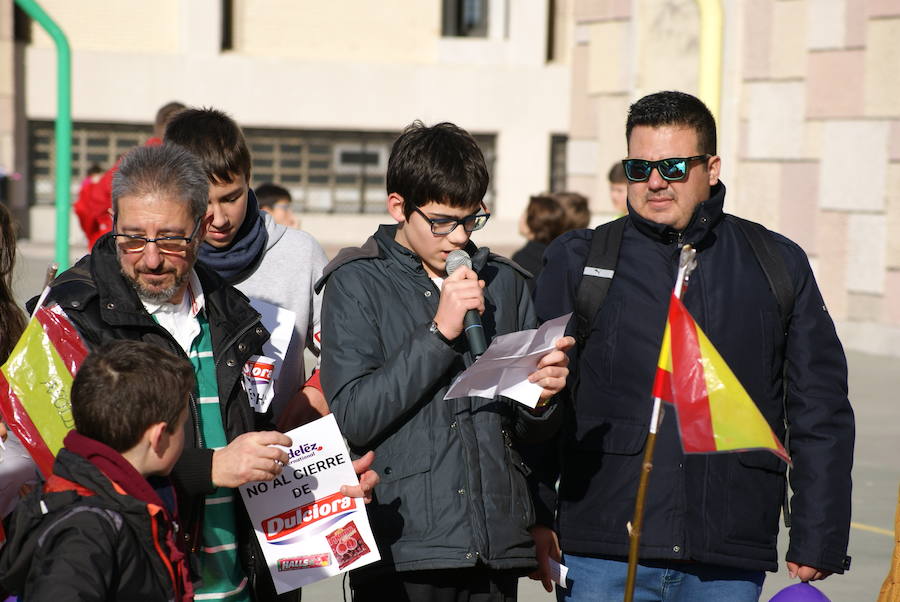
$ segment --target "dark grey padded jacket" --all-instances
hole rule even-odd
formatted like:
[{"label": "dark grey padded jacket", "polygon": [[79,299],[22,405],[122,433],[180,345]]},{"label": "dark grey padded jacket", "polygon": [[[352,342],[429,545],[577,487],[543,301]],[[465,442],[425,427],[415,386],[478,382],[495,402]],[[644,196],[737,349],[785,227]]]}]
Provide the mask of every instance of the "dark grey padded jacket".
[{"label": "dark grey padded jacket", "polygon": [[[375,468],[381,479],[368,510],[383,561],[353,576],[360,581],[383,572],[470,567],[480,561],[494,569],[528,569],[535,566],[533,543],[528,531],[535,518],[525,479],[528,470],[515,447],[519,441],[534,441],[551,436],[558,426],[556,407],[536,418],[526,407],[504,397],[443,400],[451,381],[472,361],[463,336],[449,346],[427,330],[439,305],[439,290],[426,274],[418,257],[393,240],[397,226],[381,226],[362,248],[345,249],[325,269],[319,288],[327,282],[323,302],[321,379],[328,402],[354,454],[375,449]],[[521,268],[509,261],[470,244],[467,250],[473,257],[473,266],[486,284],[483,323],[487,337],[536,327],[537,323]]]}]

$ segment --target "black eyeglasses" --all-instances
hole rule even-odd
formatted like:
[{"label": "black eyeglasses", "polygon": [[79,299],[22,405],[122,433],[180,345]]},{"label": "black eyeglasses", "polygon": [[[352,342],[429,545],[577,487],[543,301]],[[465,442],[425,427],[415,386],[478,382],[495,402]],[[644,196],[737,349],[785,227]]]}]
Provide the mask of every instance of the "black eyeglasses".
[{"label": "black eyeglasses", "polygon": [[679,181],[685,179],[688,173],[688,165],[691,161],[707,159],[713,155],[704,154],[685,158],[668,158],[656,161],[651,161],[640,159],[626,159],[622,161],[626,177],[631,182],[643,182],[649,179],[653,169],[656,168],[662,178],[668,181]]},{"label": "black eyeglasses", "polygon": [[189,237],[177,236],[169,236],[154,238],[147,238],[142,236],[136,235],[117,233],[113,235],[120,249],[125,253],[137,253],[143,251],[148,244],[155,243],[160,253],[172,255],[185,255],[190,244],[196,236],[203,218],[198,219]]},{"label": "black eyeglasses", "polygon": [[489,213],[482,213],[470,215],[462,218],[431,218],[424,214],[419,208],[414,206],[413,209],[427,221],[430,225],[432,233],[436,235],[447,235],[454,231],[458,225],[462,225],[465,231],[469,233],[483,228],[487,222],[491,214]]}]

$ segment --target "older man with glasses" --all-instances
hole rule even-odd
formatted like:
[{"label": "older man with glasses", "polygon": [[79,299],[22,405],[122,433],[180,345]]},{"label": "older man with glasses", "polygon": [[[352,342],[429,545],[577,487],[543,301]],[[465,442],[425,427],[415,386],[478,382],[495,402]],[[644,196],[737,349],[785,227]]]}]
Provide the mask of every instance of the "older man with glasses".
[{"label": "older man with glasses", "polygon": [[[185,430],[185,449],[171,476],[176,488],[184,548],[196,554],[201,591],[232,600],[249,600],[256,582],[268,582],[266,565],[251,565],[256,541],[233,489],[248,482],[272,479],[280,474],[288,455],[274,445],[290,446],[291,438],[270,429],[270,415],[254,412],[242,381],[242,370],[270,336],[243,295],[197,261],[198,247],[212,219],[206,216],[209,183],[197,158],[179,147],[168,145],[133,149],[122,160],[113,181],[113,231],[99,239],[91,253],[53,281],[47,303],[57,302],[67,313],[90,349],[114,339],[137,340],[151,343],[188,358],[194,367],[197,385],[189,403],[189,420]],[[264,557],[257,550],[257,563]]]},{"label": "older man with glasses", "polygon": [[[628,183],[628,214],[619,221],[618,249],[612,244],[613,265],[599,266],[589,258],[613,240],[612,229],[580,230],[562,236],[549,246],[534,298],[540,320],[547,320],[578,308],[585,325],[567,391],[572,403],[559,440],[531,458],[538,485],[538,550],[562,560],[569,568],[569,588],[556,594],[559,600],[621,600],[626,583],[629,534],[652,408],[651,392],[682,245],[691,244],[697,251],[697,264],[682,300],[780,437],[785,439],[785,423],[792,425],[787,447],[793,458],[790,545],[786,554],[788,572],[806,582],[846,570],[855,419],[847,397],[847,369],[844,354],[803,249],[784,237],[724,213],[725,187],[721,181],[714,117],[699,99],[681,92],[661,92],[644,97],[631,106],[626,126],[628,157],[622,162]],[[763,450],[731,454],[684,454],[674,411],[667,412],[659,427],[641,537],[635,600],[758,600],[766,571],[778,570],[777,538],[779,518],[787,487],[784,462]],[[578,289],[609,278],[605,297],[587,305]],[[768,259],[756,257],[761,248],[769,252]]]}]

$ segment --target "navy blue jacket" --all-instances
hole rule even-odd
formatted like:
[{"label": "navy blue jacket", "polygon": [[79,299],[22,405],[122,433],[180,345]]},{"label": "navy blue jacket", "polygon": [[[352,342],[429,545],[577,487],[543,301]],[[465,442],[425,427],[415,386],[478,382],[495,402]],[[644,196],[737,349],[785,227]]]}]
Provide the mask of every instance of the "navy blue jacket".
[{"label": "navy blue jacket", "polygon": [[[579,379],[558,443],[559,456],[546,450],[530,457],[539,492],[538,519],[550,526],[555,509],[562,550],[577,555],[627,557],[626,523],[631,520],[652,405],[650,393],[682,243],[697,247],[697,266],[682,300],[739,379],[779,437],[784,437],[784,407],[791,423],[790,450],[795,467],[791,474],[793,523],[788,561],[842,573],[849,532],[854,419],[847,395],[845,356],[803,250],[788,239],[772,233],[793,279],[796,298],[787,333],[783,332],[777,302],[739,226],[722,212],[725,190],[721,183],[713,187],[710,199],[699,205],[683,233],[643,219],[632,210],[623,235],[616,272],[603,307],[594,318],[588,341],[570,366]],[[680,559],[757,570],[777,570],[776,542],[785,487],[785,464],[771,453],[761,451],[699,455],[682,454],[673,408],[667,405],[650,478],[640,555],[642,559]],[[535,295],[538,318],[545,321],[571,311],[594,231],[580,230],[564,234],[549,246]],[[782,365],[787,362],[787,398],[783,403]],[[561,477],[558,498],[552,486],[558,473]]]}]

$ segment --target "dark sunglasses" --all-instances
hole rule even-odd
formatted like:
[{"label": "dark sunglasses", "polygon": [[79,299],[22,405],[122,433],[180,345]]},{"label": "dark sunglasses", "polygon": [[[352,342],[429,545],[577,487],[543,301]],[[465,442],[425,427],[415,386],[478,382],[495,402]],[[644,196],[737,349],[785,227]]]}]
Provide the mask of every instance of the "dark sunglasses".
[{"label": "dark sunglasses", "polygon": [[712,156],[709,153],[695,156],[683,158],[678,157],[668,158],[656,161],[651,161],[640,159],[626,159],[622,161],[626,177],[631,182],[643,182],[649,179],[653,169],[656,168],[662,178],[668,181],[679,181],[685,179],[688,173],[688,166],[691,161],[704,160]]},{"label": "dark sunglasses", "polygon": [[458,225],[462,225],[465,231],[469,233],[481,229],[487,222],[491,214],[489,213],[482,213],[470,215],[462,218],[430,218],[419,209],[420,208],[413,206],[414,211],[423,217],[430,225],[432,233],[436,235],[447,235],[454,231]]}]

